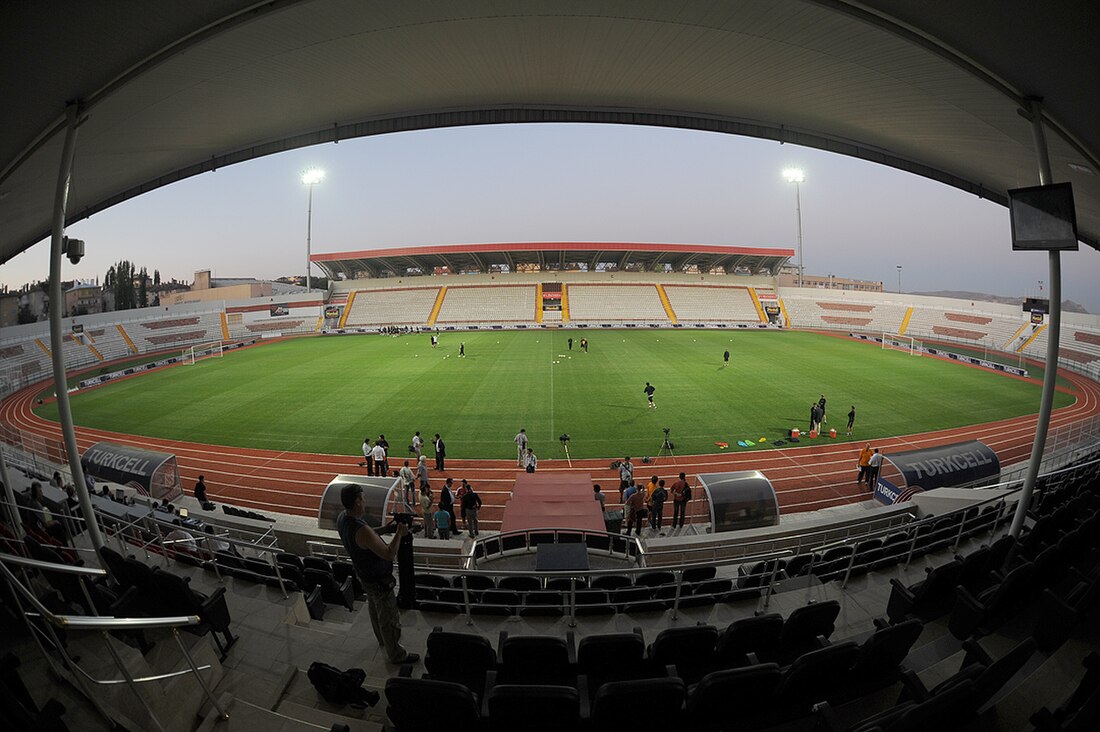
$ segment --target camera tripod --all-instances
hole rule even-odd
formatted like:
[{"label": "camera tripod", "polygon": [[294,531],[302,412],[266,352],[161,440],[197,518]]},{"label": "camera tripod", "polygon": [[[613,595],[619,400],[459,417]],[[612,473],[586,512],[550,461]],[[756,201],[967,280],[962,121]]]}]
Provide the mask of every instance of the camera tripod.
[{"label": "camera tripod", "polygon": [[568,441],[562,440],[561,444],[565,452],[566,457],[569,468],[572,468],[571,460],[568,445]]},{"label": "camera tripod", "polygon": [[672,460],[673,464],[675,464],[675,457],[673,449],[673,444],[670,440],[669,435],[669,431],[665,429],[665,435],[657,455],[654,459],[654,463],[660,458],[667,454]]}]

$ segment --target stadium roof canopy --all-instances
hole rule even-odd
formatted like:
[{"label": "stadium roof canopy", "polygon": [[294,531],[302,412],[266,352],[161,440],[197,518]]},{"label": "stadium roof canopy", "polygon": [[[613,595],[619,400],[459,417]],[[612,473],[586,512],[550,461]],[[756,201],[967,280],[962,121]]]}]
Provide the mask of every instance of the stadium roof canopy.
[{"label": "stadium roof canopy", "polygon": [[614,270],[642,269],[649,270],[670,268],[675,272],[696,266],[701,273],[723,268],[729,273],[763,274],[776,275],[782,265],[794,254],[794,250],[679,244],[600,242],[531,242],[410,247],[312,255],[311,260],[323,269],[328,276],[353,278],[362,271],[372,276],[405,275],[411,268],[427,275],[444,266],[450,273],[487,272],[494,266],[504,267],[513,272],[529,267],[541,270],[566,270],[580,264],[586,271],[596,271],[599,265],[612,264]]},{"label": "stadium roof canopy", "polygon": [[1006,189],[1038,183],[1032,125],[1018,113],[1026,98],[1039,96],[1055,181],[1073,182],[1082,237],[1095,247],[1100,238],[1100,7],[1094,0],[976,0],[931,3],[920,0],[556,0],[469,0],[386,2],[379,0],[118,0],[92,3],[40,0],[0,5],[0,264],[48,234],[66,123],[66,102],[80,100],[80,119],[68,220],[78,220],[134,196],[200,173],[287,149],[393,131],[475,124],[534,122],[593,122],[656,125],[733,133],[821,148],[904,169],[1003,203]]}]

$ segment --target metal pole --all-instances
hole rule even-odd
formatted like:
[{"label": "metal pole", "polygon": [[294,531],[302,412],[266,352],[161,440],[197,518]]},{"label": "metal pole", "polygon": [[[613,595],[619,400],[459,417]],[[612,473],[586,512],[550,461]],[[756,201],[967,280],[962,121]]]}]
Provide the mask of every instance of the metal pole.
[{"label": "metal pole", "polygon": [[898,284],[898,293],[901,294],[902,290],[902,266],[897,264]]},{"label": "metal pole", "polygon": [[60,423],[67,454],[71,475],[92,545],[97,551],[97,562],[103,564],[97,550],[105,545],[90,499],[80,459],[69,400],[63,350],[64,343],[61,326],[61,315],[64,306],[61,285],[61,262],[67,204],[75,149],[76,135],[82,113],[82,104],[71,103],[66,107],[67,127],[55,194],[52,225],[50,264],[50,309],[49,316],[53,373]]},{"label": "metal pole", "polygon": [[798,282],[799,288],[803,287],[804,268],[803,265],[803,234],[801,213],[800,204],[800,182],[795,180],[796,192],[796,214],[797,212],[798,238],[799,275]]},{"label": "metal pole", "polygon": [[[1055,250],[1048,252],[1050,296],[1048,337],[1043,389],[1032,450],[1024,483],[1010,530],[1011,537],[1018,538],[1021,532],[1040,468],[1049,426],[1056,383],[1061,317],[1061,279],[1060,252]],[[1042,126],[1041,103],[1036,99],[1028,99],[1026,114],[1030,121],[1038,159],[1040,185],[1046,185],[1052,182],[1050,162]]]},{"label": "metal pole", "polygon": [[307,257],[306,261],[307,287],[307,292],[311,292],[311,271],[310,267],[311,249],[311,228],[312,206],[312,199],[313,183],[310,183],[309,186],[307,220]]}]

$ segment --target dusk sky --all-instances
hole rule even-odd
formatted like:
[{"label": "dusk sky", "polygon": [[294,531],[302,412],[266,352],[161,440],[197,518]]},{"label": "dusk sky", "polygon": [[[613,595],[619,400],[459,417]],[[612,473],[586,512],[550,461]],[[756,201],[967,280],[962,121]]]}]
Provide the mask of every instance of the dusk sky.
[{"label": "dusk sky", "polygon": [[[795,190],[780,174],[785,167],[803,167],[802,204],[805,272],[879,281],[890,291],[897,290],[897,265],[902,265],[903,291],[967,290],[1014,296],[1046,294],[1047,255],[1012,253],[1007,209],[940,184],[877,165],[801,147],[713,133],[628,126],[531,124],[458,128],[393,134],[323,145],[269,157],[195,177],[134,199],[70,227],[67,234],[86,240],[87,256],[77,267],[64,262],[63,278],[94,279],[120,258],[190,283],[196,270],[211,269],[216,277],[272,278],[305,271],[307,192],[299,177],[310,166],[324,169],[327,178],[314,188],[313,249],[315,253],[436,244],[549,241],[627,241],[797,248]],[[1080,252],[1063,254],[1063,295],[1100,314],[1100,252],[1083,245]],[[48,274],[48,243],[42,243],[0,266],[0,282],[12,289]]]}]

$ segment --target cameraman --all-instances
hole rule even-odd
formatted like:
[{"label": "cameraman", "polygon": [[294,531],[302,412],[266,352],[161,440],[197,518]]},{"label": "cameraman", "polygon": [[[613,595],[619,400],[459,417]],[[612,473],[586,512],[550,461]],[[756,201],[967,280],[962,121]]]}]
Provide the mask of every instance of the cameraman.
[{"label": "cameraman", "polygon": [[410,531],[406,523],[397,523],[394,537],[387,546],[380,537],[362,518],[365,510],[362,486],[348,483],[341,491],[341,502],[345,509],[337,518],[337,529],[342,542],[350,557],[367,595],[368,610],[373,631],[380,646],[384,649],[388,662],[395,665],[410,664],[419,661],[419,654],[409,652],[400,645],[401,630],[400,617],[393,589],[396,583],[393,574],[393,564],[403,538]]}]

